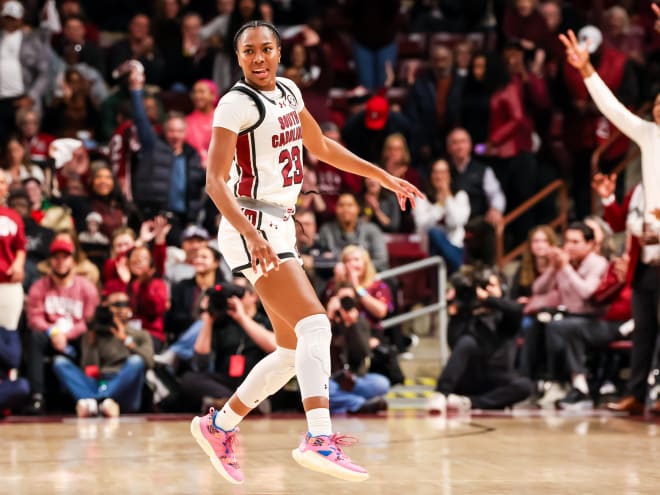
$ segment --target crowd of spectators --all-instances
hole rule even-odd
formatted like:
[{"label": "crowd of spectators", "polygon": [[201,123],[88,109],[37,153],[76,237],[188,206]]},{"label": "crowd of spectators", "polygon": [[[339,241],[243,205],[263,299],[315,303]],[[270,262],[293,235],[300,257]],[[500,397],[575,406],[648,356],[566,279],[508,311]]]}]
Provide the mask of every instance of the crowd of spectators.
[{"label": "crowd of spectators", "polygon": [[[545,226],[556,213],[555,201],[545,201],[526,211],[506,229],[506,246],[528,243],[518,271],[510,282],[495,272],[466,284],[469,294],[456,290],[452,316],[454,358],[438,381],[438,391],[457,407],[504,407],[538,394],[537,378],[571,385],[559,407],[583,407],[597,395],[591,388],[587,351],[629,336],[632,290],[658,303],[660,258],[650,247],[656,239],[633,220],[635,192],[625,195],[623,173],[609,174],[629,152],[630,144],[596,108],[577,70],[567,63],[557,35],[572,28],[588,47],[594,67],[618,99],[631,110],[654,97],[660,88],[660,38],[655,14],[645,2],[530,0],[470,0],[459,3],[428,0],[24,0],[0,0],[0,404],[0,411],[14,409],[39,414],[66,403],[61,390],[74,399],[79,416],[220,404],[261,357],[275,348],[270,324],[253,290],[231,274],[214,244],[219,215],[203,190],[215,104],[239,76],[232,47],[233,35],[246,20],[265,19],[280,27],[284,46],[280,75],[295,81],[326,136],[344,143],[351,151],[426,190],[416,211],[400,211],[395,197],[375,183],[330,167],[311,155],[305,157],[305,176],[296,214],[298,245],[304,267],[327,306],[334,331],[331,409],[342,412],[374,412],[387,406],[382,397],[401,376],[395,358],[408,344],[397,329],[383,331],[379,321],[403,308],[395,283],[380,282],[374,274],[391,266],[388,240],[406,233],[427,253],[443,257],[458,286],[467,266],[494,265],[494,237],[503,217],[553,180],[564,179],[571,189],[571,224],[564,233]],[[651,351],[633,358],[633,382],[623,410],[639,411],[653,357]],[[603,198],[606,219],[615,231],[627,230],[629,241],[614,253],[604,240],[609,230],[600,217],[590,218],[594,193]],[[659,322],[634,320],[645,327],[643,344],[652,349]],[[222,317],[208,307],[224,286],[228,302]],[[599,174],[592,178],[592,155],[600,143],[613,141],[600,155]],[[490,330],[499,336],[485,343],[480,338]],[[515,337],[525,340],[518,353]]]}]

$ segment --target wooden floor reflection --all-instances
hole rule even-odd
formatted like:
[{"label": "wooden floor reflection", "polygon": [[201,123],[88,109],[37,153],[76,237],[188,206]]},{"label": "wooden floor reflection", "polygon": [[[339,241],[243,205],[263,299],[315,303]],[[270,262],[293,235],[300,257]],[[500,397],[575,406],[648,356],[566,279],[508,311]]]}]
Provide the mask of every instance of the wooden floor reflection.
[{"label": "wooden floor reflection", "polygon": [[290,453],[304,428],[303,418],[246,420],[242,425],[240,456],[247,480],[244,485],[236,487],[225,483],[215,472],[190,435],[188,421],[156,420],[140,417],[129,417],[113,421],[98,419],[65,419],[60,422],[40,423],[0,423],[0,494],[27,495],[231,494],[391,494],[455,495],[466,494],[580,495],[585,494],[635,495],[660,493],[660,441],[657,424],[608,416],[598,417],[470,417],[447,419],[440,417],[392,414],[384,418],[334,418],[335,429],[358,436],[361,442],[349,450],[350,455],[370,470],[371,478],[363,483],[353,484],[332,479],[301,469],[292,459]]}]

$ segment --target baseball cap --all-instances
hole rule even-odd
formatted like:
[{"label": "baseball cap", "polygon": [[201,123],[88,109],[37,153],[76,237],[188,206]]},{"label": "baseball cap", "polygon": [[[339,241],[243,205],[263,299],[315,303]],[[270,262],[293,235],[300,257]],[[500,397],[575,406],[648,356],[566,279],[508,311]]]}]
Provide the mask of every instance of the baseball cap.
[{"label": "baseball cap", "polygon": [[182,234],[182,239],[184,240],[196,237],[205,240],[209,240],[210,237],[206,229],[197,225],[190,225],[185,228]]},{"label": "baseball cap", "polygon": [[589,40],[588,50],[591,55],[596,52],[602,43],[603,39],[602,32],[596,27],[592,25],[587,25],[582,28],[578,33],[578,39],[580,48],[584,48]]},{"label": "baseball cap", "polygon": [[375,95],[367,101],[365,112],[365,126],[371,130],[380,130],[384,128],[386,124],[389,112],[389,105],[385,97],[379,95]]},{"label": "baseball cap", "polygon": [[0,15],[3,16],[11,17],[15,19],[22,19],[24,15],[24,8],[21,3],[15,0],[10,0],[5,3],[2,8]]},{"label": "baseball cap", "polygon": [[52,255],[57,253],[62,252],[69,254],[74,254],[74,248],[73,244],[63,239],[55,239],[51,244],[49,250],[49,254]]}]

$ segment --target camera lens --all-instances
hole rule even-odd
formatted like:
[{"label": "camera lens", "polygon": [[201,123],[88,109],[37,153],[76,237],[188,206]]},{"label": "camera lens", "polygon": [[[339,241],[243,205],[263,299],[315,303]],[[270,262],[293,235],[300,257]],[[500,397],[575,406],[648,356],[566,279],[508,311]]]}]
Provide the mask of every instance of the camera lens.
[{"label": "camera lens", "polygon": [[356,307],[356,302],[354,298],[347,296],[345,296],[340,299],[340,304],[342,308],[346,311],[348,311]]}]

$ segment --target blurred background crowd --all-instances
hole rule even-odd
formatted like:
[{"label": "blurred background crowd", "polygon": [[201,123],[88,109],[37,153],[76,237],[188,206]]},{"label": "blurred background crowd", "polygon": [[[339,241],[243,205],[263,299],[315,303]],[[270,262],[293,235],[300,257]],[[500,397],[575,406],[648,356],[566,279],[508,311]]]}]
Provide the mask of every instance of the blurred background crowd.
[{"label": "blurred background crowd", "polygon": [[[596,110],[578,72],[567,64],[557,35],[571,28],[588,45],[594,67],[619,100],[636,113],[660,91],[660,37],[649,1],[461,0],[3,0],[0,9],[0,410],[39,414],[76,409],[78,416],[117,416],[120,412],[196,410],[225,402],[250,368],[276,346],[270,325],[253,289],[232,275],[216,248],[218,212],[203,190],[215,104],[240,76],[231,45],[235,32],[246,20],[265,19],[280,28],[284,45],[280,75],[295,81],[326,136],[424,190],[428,197],[413,211],[400,211],[395,197],[375,182],[342,172],[308,155],[296,216],[299,253],[333,323],[331,406],[334,412],[375,412],[386,408],[385,393],[404,378],[398,363],[418,338],[400,326],[383,330],[381,320],[438,296],[431,277],[380,281],[377,272],[430,254],[442,256],[451,275],[449,343],[454,351],[436,386],[451,407],[505,408],[525,400],[535,405],[545,400],[564,408],[590,408],[603,397],[624,397],[611,407],[639,413],[648,399],[647,376],[654,366],[659,286],[657,237],[634,225],[636,174],[618,166],[633,153],[633,146]],[[296,409],[295,382],[260,408]],[[559,179],[570,195],[549,194],[529,207],[528,200]],[[520,247],[512,263],[504,262],[498,243],[507,251]],[[620,378],[623,366],[631,366],[629,383]]]}]

